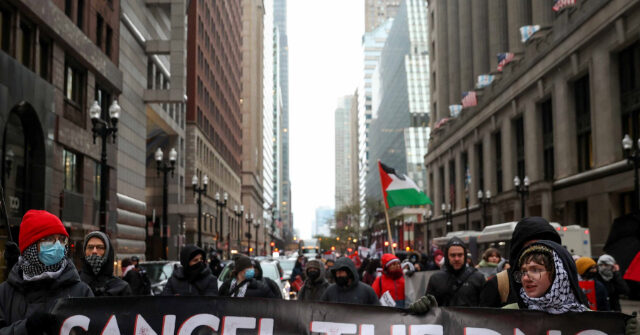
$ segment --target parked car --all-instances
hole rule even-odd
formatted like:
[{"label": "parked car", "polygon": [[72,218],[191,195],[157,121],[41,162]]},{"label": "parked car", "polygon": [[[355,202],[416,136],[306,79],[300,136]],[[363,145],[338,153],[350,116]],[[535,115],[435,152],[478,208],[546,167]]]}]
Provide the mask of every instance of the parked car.
[{"label": "parked car", "polygon": [[281,266],[284,271],[283,278],[283,280],[290,280],[290,277],[293,269],[295,265],[296,259],[280,259],[278,260]]},{"label": "parked car", "polygon": [[[281,273],[279,267],[278,261],[265,259],[259,262],[263,271],[263,276],[271,279],[277,283],[280,289],[282,295],[286,300],[290,300],[290,286],[289,282],[282,279]],[[225,281],[231,278],[234,267],[234,261],[227,261],[229,262],[223,269],[218,279],[218,288],[220,288]]]},{"label": "parked car", "polygon": [[145,271],[148,277],[151,282],[151,295],[160,295],[164,288],[168,280],[171,276],[176,266],[179,266],[180,263],[176,261],[150,261],[146,262],[142,262],[138,265]]}]

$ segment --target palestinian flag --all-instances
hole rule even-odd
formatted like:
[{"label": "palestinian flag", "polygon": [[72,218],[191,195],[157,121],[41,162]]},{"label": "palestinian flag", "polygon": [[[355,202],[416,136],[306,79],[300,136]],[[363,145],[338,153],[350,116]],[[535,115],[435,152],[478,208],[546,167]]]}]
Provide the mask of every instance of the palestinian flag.
[{"label": "palestinian flag", "polygon": [[431,200],[418,187],[410,178],[405,175],[398,175],[394,169],[385,165],[378,161],[382,188],[386,208],[396,207],[397,206],[407,206],[433,204]]}]

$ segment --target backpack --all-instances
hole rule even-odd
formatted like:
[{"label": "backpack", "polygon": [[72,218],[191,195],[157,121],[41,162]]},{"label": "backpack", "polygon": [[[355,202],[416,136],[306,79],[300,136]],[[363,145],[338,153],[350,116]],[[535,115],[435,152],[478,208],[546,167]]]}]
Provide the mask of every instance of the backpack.
[{"label": "backpack", "polygon": [[496,275],[497,279],[498,286],[498,290],[500,295],[501,303],[506,303],[509,295],[510,286],[508,273],[507,270],[503,270]]}]

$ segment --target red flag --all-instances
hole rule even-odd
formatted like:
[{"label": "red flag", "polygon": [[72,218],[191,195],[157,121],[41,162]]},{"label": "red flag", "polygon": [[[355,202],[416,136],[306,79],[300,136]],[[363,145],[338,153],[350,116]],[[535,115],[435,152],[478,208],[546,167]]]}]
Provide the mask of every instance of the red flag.
[{"label": "red flag", "polygon": [[638,252],[624,274],[623,279],[628,280],[632,280],[638,282],[640,282],[640,252]]}]

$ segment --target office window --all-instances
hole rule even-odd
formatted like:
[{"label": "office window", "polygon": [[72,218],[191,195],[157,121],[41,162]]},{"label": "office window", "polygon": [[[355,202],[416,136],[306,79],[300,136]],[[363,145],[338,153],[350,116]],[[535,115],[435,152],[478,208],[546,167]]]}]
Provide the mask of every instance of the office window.
[{"label": "office window", "polygon": [[543,166],[544,180],[553,180],[554,176],[554,156],[553,125],[552,104],[552,100],[550,98],[541,104],[542,128],[542,138],[543,160]]},{"label": "office window", "polygon": [[5,8],[0,7],[0,49],[8,54],[10,50],[11,28],[11,24],[12,14],[10,10]]},{"label": "office window", "polygon": [[503,191],[503,180],[502,157],[502,153],[501,134],[502,133],[498,132],[493,135],[494,139],[495,153],[495,160],[497,192],[500,193]]},{"label": "office window", "polygon": [[78,187],[80,179],[79,177],[80,167],[79,160],[76,154],[63,148],[63,184],[65,190],[75,192],[79,192],[79,187]]},{"label": "office window", "polygon": [[85,74],[84,70],[70,61],[67,61],[67,63],[65,66],[65,97],[68,101],[72,102],[78,106],[76,107],[83,108],[83,101],[85,86],[84,88]]},{"label": "office window", "polygon": [[83,30],[84,16],[84,0],[77,0],[77,10],[76,23],[77,27]]},{"label": "office window", "polygon": [[585,75],[574,83],[574,95],[575,103],[576,125],[578,160],[578,171],[581,172],[589,170],[593,167],[592,143],[591,134],[590,101],[589,76]]},{"label": "office window", "polygon": [[575,202],[574,206],[575,212],[575,224],[577,224],[583,227],[588,227],[588,203],[586,200],[582,201]]},{"label": "office window", "polygon": [[42,78],[48,81],[52,80],[51,79],[51,72],[52,50],[52,42],[48,39],[44,37],[41,32],[39,40],[40,48],[40,52],[39,56],[40,64],[39,73]]},{"label": "office window", "polygon": [[524,134],[524,130],[523,117],[519,117],[514,121],[516,142],[516,160],[517,174],[522,181],[526,175],[525,166],[525,151]]},{"label": "office window", "polygon": [[21,62],[21,64],[33,70],[34,70],[35,64],[33,55],[35,40],[35,28],[30,24],[25,21],[21,20],[19,27],[20,32],[17,37],[16,50],[16,59]]},{"label": "office window", "polygon": [[111,57],[112,47],[113,32],[112,28],[107,25],[106,32],[106,37],[105,52],[108,57]]},{"label": "office window", "polygon": [[99,48],[102,49],[103,39],[104,20],[100,14],[97,14],[96,27],[96,43]]},{"label": "office window", "polygon": [[451,208],[456,208],[456,198],[455,179],[456,175],[455,162],[454,160],[450,160],[449,163],[449,192]]},{"label": "office window", "polygon": [[640,137],[640,108],[637,107],[637,98],[640,93],[640,43],[636,43],[621,52],[619,56],[619,72],[620,78],[621,100],[622,135],[629,134],[635,144]]},{"label": "office window", "polygon": [[103,88],[101,84],[96,84],[94,100],[97,101],[101,108],[101,119],[108,120],[109,116],[108,110],[111,104],[112,100],[112,96],[110,92]]},{"label": "office window", "polygon": [[484,177],[484,169],[483,164],[484,160],[483,153],[483,143],[481,142],[475,145],[476,162],[478,181],[477,180],[478,190],[483,190],[481,191],[485,192]]}]

